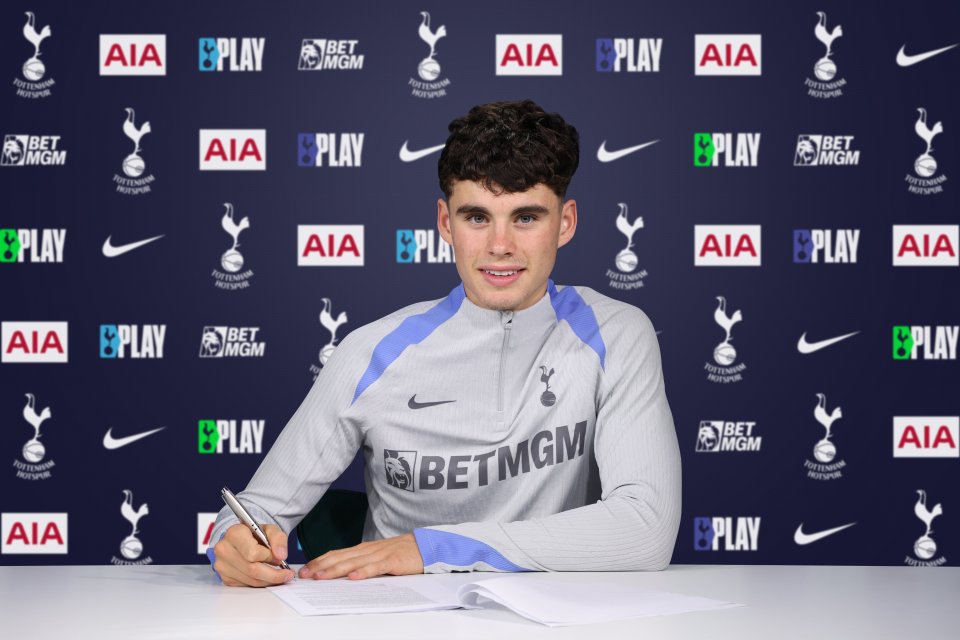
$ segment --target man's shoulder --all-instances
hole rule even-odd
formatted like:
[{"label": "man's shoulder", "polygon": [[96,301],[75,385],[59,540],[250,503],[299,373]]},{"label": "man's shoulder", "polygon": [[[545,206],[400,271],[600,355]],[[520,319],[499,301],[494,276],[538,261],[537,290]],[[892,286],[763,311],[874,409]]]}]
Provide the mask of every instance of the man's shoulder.
[{"label": "man's shoulder", "polygon": [[560,293],[571,288],[579,297],[593,312],[601,331],[615,329],[626,329],[629,334],[631,327],[638,330],[647,325],[653,326],[646,313],[638,307],[629,303],[607,296],[587,286],[573,285],[556,285]]},{"label": "man's shoulder", "polygon": [[344,339],[341,346],[347,346],[351,348],[362,348],[367,347],[371,349],[385,337],[398,328],[405,319],[420,315],[430,310],[443,301],[446,297],[415,303],[408,305],[359,327],[350,332]]}]

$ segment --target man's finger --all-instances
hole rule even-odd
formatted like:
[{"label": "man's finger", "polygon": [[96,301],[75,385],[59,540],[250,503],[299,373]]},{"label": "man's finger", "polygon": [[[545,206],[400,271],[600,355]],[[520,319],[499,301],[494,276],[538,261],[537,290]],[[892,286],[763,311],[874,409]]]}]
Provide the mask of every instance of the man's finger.
[{"label": "man's finger", "polygon": [[283,584],[293,579],[294,575],[292,570],[278,569],[262,563],[252,563],[246,566],[246,574],[253,579],[270,585]]},{"label": "man's finger", "polygon": [[381,563],[386,556],[380,553],[372,553],[365,555],[357,556],[337,563],[325,569],[323,575],[315,576],[320,579],[333,579],[348,575],[351,572],[367,565],[377,565]]},{"label": "man's finger", "polygon": [[301,570],[301,577],[308,577],[319,571],[324,571],[337,564],[353,558],[375,553],[381,545],[377,544],[363,543],[364,544],[337,550],[330,551],[308,562]]}]

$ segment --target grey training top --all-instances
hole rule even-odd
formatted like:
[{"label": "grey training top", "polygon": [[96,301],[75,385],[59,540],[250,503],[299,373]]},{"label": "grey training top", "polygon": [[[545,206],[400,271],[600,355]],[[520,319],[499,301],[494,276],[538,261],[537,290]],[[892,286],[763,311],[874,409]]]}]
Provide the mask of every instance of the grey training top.
[{"label": "grey training top", "polygon": [[[412,305],[351,332],[337,348],[239,498],[260,523],[274,523],[289,534],[362,448],[369,508],[362,539],[379,539],[414,532],[426,573],[471,570],[502,571],[542,570],[557,571],[659,570],[669,564],[678,531],[681,509],[681,464],[676,435],[665,392],[657,337],[647,316],[637,308],[583,287],[559,287],[549,280],[547,294],[533,306],[517,312],[482,309],[466,298],[462,283],[443,299]],[[211,546],[237,519],[226,506],[219,514],[211,538]],[[599,479],[601,500],[595,501]]]}]

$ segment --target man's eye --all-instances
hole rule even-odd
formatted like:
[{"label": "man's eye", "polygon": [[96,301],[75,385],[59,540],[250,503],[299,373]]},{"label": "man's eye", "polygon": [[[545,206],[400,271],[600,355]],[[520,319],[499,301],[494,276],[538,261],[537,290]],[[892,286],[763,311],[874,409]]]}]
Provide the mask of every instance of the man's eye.
[{"label": "man's eye", "polygon": [[484,216],[479,214],[475,214],[470,217],[470,221],[476,224],[479,224],[484,222],[485,220]]},{"label": "man's eye", "polygon": [[525,224],[530,224],[536,220],[536,216],[525,214],[518,217],[518,221],[522,224],[527,225]]}]

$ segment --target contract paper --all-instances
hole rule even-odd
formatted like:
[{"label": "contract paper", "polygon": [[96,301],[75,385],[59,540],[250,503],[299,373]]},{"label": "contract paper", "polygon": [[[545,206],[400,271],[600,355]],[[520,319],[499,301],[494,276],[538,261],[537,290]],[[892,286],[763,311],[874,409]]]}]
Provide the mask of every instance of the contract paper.
[{"label": "contract paper", "polygon": [[479,609],[492,602],[503,606],[526,618],[548,626],[562,626],[603,622],[615,620],[730,608],[743,605],[703,597],[651,590],[598,577],[579,579],[548,574],[491,574],[487,577],[466,574],[436,574],[354,580],[345,579],[325,580],[302,579],[267,589],[302,615],[316,615],[401,612],[452,609]]}]

